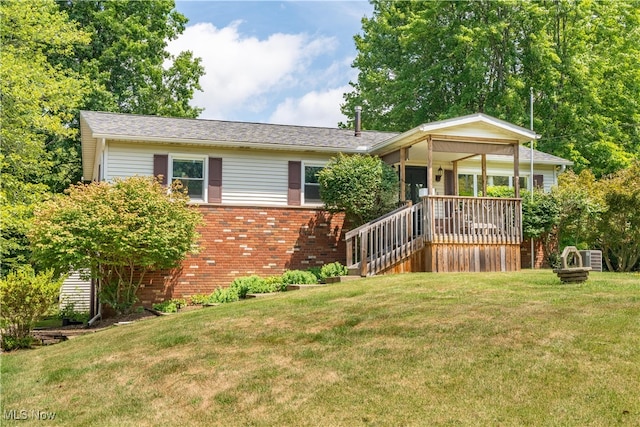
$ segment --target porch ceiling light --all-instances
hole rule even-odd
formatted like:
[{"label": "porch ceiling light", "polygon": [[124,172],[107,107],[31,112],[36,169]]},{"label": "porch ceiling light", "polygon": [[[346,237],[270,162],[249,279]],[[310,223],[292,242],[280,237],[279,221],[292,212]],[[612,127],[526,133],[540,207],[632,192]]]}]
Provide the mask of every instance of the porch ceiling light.
[{"label": "porch ceiling light", "polygon": [[440,182],[441,179],[443,175],[443,171],[444,172],[441,166],[440,166],[436,173],[435,178],[436,182]]}]

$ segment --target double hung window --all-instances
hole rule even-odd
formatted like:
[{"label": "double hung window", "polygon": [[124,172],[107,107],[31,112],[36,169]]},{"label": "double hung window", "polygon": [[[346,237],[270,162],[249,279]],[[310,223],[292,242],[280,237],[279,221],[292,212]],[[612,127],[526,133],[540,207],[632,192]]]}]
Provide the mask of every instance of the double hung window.
[{"label": "double hung window", "polygon": [[319,184],[317,174],[324,168],[321,166],[311,166],[305,165],[304,170],[304,202],[307,204],[323,203],[320,197]]},{"label": "double hung window", "polygon": [[185,158],[181,157],[172,157],[170,169],[171,173],[171,182],[179,181],[187,191],[191,200],[201,201],[205,201],[205,190],[206,162],[204,157],[193,158],[189,157]]}]

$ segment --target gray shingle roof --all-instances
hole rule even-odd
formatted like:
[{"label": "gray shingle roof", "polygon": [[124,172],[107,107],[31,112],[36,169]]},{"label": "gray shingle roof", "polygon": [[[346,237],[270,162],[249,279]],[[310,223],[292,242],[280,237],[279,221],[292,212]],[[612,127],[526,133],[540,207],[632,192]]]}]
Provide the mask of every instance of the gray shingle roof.
[{"label": "gray shingle roof", "polygon": [[112,139],[163,140],[174,140],[183,142],[220,143],[232,143],[246,145],[256,144],[297,147],[311,147],[350,151],[362,146],[368,147],[399,134],[391,132],[363,131],[360,137],[354,137],[354,130],[330,128],[223,121],[215,120],[191,119],[86,111],[82,111],[81,115],[90,128],[94,137],[108,137]]},{"label": "gray shingle roof", "polygon": [[[363,131],[360,137],[355,137],[353,130],[304,126],[284,125],[166,117],[87,111],[81,111],[83,174],[88,177],[95,173],[94,164],[99,139],[186,144],[209,146],[250,147],[272,149],[321,151],[334,153],[339,152],[377,152],[372,147],[389,141],[396,137],[405,138],[410,134],[415,133],[417,128],[402,134],[395,132]],[[570,161],[535,150],[533,162],[541,164],[572,165]],[[530,150],[526,147],[520,145],[520,160],[525,161],[530,160]]]},{"label": "gray shingle roof", "polygon": [[[566,165],[568,166],[574,163],[563,158],[539,151],[534,149],[534,163],[540,163],[558,165]],[[521,162],[530,161],[531,157],[531,153],[530,148],[520,145],[519,148],[519,158]]]}]

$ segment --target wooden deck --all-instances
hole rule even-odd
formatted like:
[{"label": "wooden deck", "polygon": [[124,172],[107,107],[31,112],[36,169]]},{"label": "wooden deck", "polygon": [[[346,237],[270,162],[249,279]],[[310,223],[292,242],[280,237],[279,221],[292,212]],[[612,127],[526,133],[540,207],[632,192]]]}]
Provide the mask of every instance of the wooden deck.
[{"label": "wooden deck", "polygon": [[493,198],[477,198],[453,196],[427,196],[418,204],[401,208],[375,221],[346,233],[347,253],[347,266],[352,269],[357,268],[361,276],[365,276],[393,272],[423,271],[438,272],[518,271],[520,267],[520,245],[522,241],[521,199]]}]

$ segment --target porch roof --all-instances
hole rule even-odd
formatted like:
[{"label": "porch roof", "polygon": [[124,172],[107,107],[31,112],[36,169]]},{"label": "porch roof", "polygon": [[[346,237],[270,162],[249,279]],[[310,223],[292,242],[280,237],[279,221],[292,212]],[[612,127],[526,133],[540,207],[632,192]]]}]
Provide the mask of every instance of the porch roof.
[{"label": "porch roof", "polygon": [[[434,139],[439,139],[447,141],[471,141],[475,144],[508,144],[521,143],[537,139],[541,136],[530,130],[481,113],[439,121],[423,124],[372,146],[371,153],[383,155],[403,147],[409,147],[422,141],[429,135]],[[470,143],[469,151],[462,151],[469,153],[475,152]]]}]

